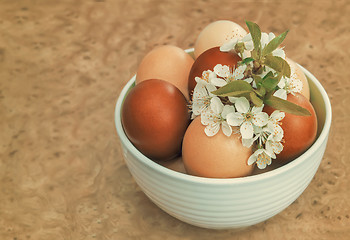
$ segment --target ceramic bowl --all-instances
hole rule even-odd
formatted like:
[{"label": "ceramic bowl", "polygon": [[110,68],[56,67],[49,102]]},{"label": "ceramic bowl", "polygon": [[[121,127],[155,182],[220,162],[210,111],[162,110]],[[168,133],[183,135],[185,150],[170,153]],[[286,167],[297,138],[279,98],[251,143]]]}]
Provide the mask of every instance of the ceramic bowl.
[{"label": "ceramic bowl", "polygon": [[[317,139],[309,149],[298,158],[287,164],[271,171],[247,177],[227,179],[206,178],[193,176],[169,169],[149,159],[136,149],[126,136],[121,123],[121,111],[124,99],[135,80],[135,76],[131,78],[122,91],[117,101],[115,111],[115,125],[122,147],[125,161],[134,179],[142,190],[153,202],[170,215],[184,222],[204,228],[217,229],[238,228],[253,225],[266,220],[281,212],[297,199],[307,187],[313,178],[319,166],[325,151],[331,124],[331,104],[326,92],[318,80],[305,68],[301,67],[310,82],[311,100],[317,114],[319,127]],[[186,51],[191,54],[192,49]]]}]

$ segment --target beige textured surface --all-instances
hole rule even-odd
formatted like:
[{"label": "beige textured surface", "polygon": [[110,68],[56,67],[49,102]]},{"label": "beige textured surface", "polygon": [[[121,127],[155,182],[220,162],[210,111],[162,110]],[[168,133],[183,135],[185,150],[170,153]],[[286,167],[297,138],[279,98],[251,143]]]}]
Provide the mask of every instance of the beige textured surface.
[{"label": "beige textured surface", "polygon": [[[350,32],[350,4],[349,0],[329,1],[223,1],[219,6],[214,0],[190,1],[65,0],[0,0],[0,227],[0,240],[47,239],[170,239],[204,239],[349,239],[350,233],[349,146],[350,96],[347,92],[350,88],[349,52]],[[156,45],[168,43],[185,49],[192,46],[200,30],[207,24],[218,19],[229,19],[243,25],[245,19],[257,22],[263,30],[279,33],[289,28],[290,32],[285,42],[287,56],[309,69],[322,82],[329,94],[333,107],[333,122],[328,146],[319,170],[310,185],[297,201],[280,214],[265,222],[242,230],[213,231],[194,227],[176,220],[158,208],[141,192],[128,171],[122,157],[120,144],[114,128],[113,115],[115,101],[123,86],[135,72],[142,57]]]}]

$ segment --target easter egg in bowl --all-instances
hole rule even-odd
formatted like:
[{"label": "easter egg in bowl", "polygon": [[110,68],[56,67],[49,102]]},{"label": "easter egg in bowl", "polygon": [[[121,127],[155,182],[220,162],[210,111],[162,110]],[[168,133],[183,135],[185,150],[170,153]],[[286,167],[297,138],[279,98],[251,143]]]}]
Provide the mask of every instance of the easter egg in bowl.
[{"label": "easter egg in bowl", "polygon": [[[317,132],[315,141],[299,156],[293,160],[275,169],[261,173],[244,176],[222,178],[218,177],[207,177],[192,175],[191,173],[181,172],[166,167],[143,154],[129,139],[122,122],[122,109],[128,94],[135,85],[136,76],[131,78],[120,93],[115,108],[115,123],[117,132],[122,148],[124,159],[127,166],[136,182],[149,199],[170,215],[186,223],[205,228],[218,229],[239,228],[253,225],[266,220],[281,212],[300,196],[309,184],[316,173],[325,151],[331,124],[331,106],[327,93],[315,76],[301,66],[297,65],[303,72],[307,78],[310,91],[310,101],[317,116]],[[237,100],[234,104],[236,114],[242,105]],[[193,49],[185,50],[189,55],[193,57]],[[200,116],[195,116],[193,121],[199,122]],[[232,126],[232,130],[237,129],[238,126]],[[243,136],[250,135],[244,131]],[[195,159],[198,163],[202,159]],[[231,120],[233,125],[235,121]]]}]

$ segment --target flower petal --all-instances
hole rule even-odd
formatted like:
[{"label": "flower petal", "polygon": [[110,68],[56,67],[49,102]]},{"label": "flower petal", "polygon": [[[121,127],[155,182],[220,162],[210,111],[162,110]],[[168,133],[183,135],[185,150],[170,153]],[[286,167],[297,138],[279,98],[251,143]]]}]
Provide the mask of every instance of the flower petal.
[{"label": "flower petal", "polygon": [[225,121],[221,123],[222,130],[225,135],[229,137],[230,135],[231,137],[232,131],[231,125],[230,127],[226,121]]},{"label": "flower petal", "polygon": [[252,83],[253,79],[254,78],[249,77],[251,78],[247,78],[243,80],[247,82],[249,83]]},{"label": "flower petal", "polygon": [[229,113],[234,113],[235,111],[235,109],[233,105],[225,105],[223,108],[221,115],[225,120],[227,116]]},{"label": "flower petal", "polygon": [[264,150],[265,156],[265,157],[270,158],[276,158],[276,156],[273,151],[272,148],[267,148]]},{"label": "flower petal", "polygon": [[287,98],[287,91],[284,89],[278,89],[273,95],[273,96],[286,100]]},{"label": "flower petal", "polygon": [[265,169],[266,167],[266,163],[261,161],[257,161],[257,167],[260,169]]},{"label": "flower petal", "polygon": [[212,136],[216,135],[220,129],[220,124],[218,123],[212,123],[214,124],[210,124],[206,126],[204,130],[207,136],[211,137]]},{"label": "flower petal", "polygon": [[267,113],[265,112],[262,112],[254,114],[254,116],[251,121],[252,121],[253,124],[257,126],[261,127],[267,124],[268,122],[269,117]]},{"label": "flower petal", "polygon": [[229,66],[225,65],[218,64],[214,67],[213,71],[214,69],[215,74],[216,74],[221,77],[226,78],[230,75],[230,70]]},{"label": "flower petal", "polygon": [[259,107],[256,106],[252,107],[252,108],[251,112],[255,114],[262,112],[264,105],[263,105]]},{"label": "flower petal", "polygon": [[244,42],[245,48],[247,51],[251,51],[255,48],[254,47],[253,41],[246,41],[248,42]]},{"label": "flower petal", "polygon": [[215,78],[218,76],[215,74],[216,73],[210,70],[206,71],[208,72],[208,81],[209,83],[210,79]]},{"label": "flower petal", "polygon": [[220,47],[220,51],[223,52],[228,52],[234,49],[236,44],[237,44],[237,38],[232,38],[231,40],[225,43],[221,46]]},{"label": "flower petal", "polygon": [[274,153],[278,154],[283,150],[283,146],[282,143],[273,141],[267,141],[266,144],[266,149],[271,152],[275,152]]},{"label": "flower petal", "polygon": [[239,80],[243,78],[244,76],[244,71],[245,71],[247,67],[246,65],[242,65],[237,68],[235,70],[233,76],[234,74],[234,78],[235,80]]},{"label": "flower petal", "polygon": [[271,136],[272,136],[275,141],[281,141],[283,137],[284,133],[284,132],[281,126],[277,124],[274,124],[274,128]]},{"label": "flower petal", "polygon": [[263,32],[261,34],[261,47],[264,48],[269,42],[269,37],[267,33]]},{"label": "flower petal", "polygon": [[206,87],[208,94],[208,96],[212,97],[217,96],[211,93],[216,90],[218,89],[213,85],[211,84],[208,84],[204,87]]},{"label": "flower petal", "polygon": [[238,98],[239,97],[228,97],[228,98],[231,103],[235,103]]},{"label": "flower petal", "polygon": [[226,116],[227,122],[229,125],[234,126],[240,126],[242,123],[244,119],[244,118],[241,113],[233,112],[235,113],[230,113]]},{"label": "flower petal", "polygon": [[208,95],[207,90],[205,85],[201,83],[197,83],[194,89],[193,96],[193,98],[197,99],[198,98],[203,98],[203,97]]},{"label": "flower petal", "polygon": [[250,33],[249,33],[243,37],[242,40],[244,42],[252,41],[252,37]]},{"label": "flower petal", "polygon": [[279,48],[275,49],[272,53],[273,56],[277,56],[282,58],[285,59],[286,57],[285,52],[282,48]]},{"label": "flower petal", "polygon": [[217,97],[213,97],[210,101],[210,105],[211,109],[215,114],[220,115],[223,110],[224,105],[223,104],[219,98]]},{"label": "flower petal", "polygon": [[224,79],[220,78],[214,78],[210,80],[212,82],[210,83],[216,86],[219,87],[225,86],[227,83]]},{"label": "flower petal", "polygon": [[247,113],[249,111],[250,105],[248,100],[244,97],[240,97],[235,100],[235,106],[237,111],[241,113]]},{"label": "flower petal", "polygon": [[301,93],[303,86],[303,84],[301,80],[300,79],[296,79],[292,78],[294,79],[291,78],[290,80],[290,84],[289,82],[290,86],[291,92],[296,92]]},{"label": "flower petal", "polygon": [[211,110],[206,110],[208,111],[203,111],[201,114],[201,121],[202,125],[208,125],[212,123],[213,123],[213,114]]},{"label": "flower petal", "polygon": [[282,77],[278,83],[277,86],[280,88],[285,88],[286,82],[287,81],[285,77]]},{"label": "flower petal", "polygon": [[243,123],[240,128],[240,133],[241,131],[242,138],[247,139],[253,138],[253,132],[254,134],[253,127],[253,126],[251,122],[246,121],[244,122]]},{"label": "flower petal", "polygon": [[271,32],[268,34],[269,40],[270,41],[275,38],[275,34],[272,32]]},{"label": "flower petal", "polygon": [[285,113],[281,111],[277,110],[275,110],[270,116],[270,118],[274,120],[275,121],[280,121],[285,117]]},{"label": "flower petal", "polygon": [[254,164],[256,162],[257,158],[255,155],[256,154],[252,154],[248,159],[248,160],[247,164],[250,165]]},{"label": "flower petal", "polygon": [[248,148],[252,146],[255,140],[255,138],[247,139],[242,138],[242,144],[243,146]]}]

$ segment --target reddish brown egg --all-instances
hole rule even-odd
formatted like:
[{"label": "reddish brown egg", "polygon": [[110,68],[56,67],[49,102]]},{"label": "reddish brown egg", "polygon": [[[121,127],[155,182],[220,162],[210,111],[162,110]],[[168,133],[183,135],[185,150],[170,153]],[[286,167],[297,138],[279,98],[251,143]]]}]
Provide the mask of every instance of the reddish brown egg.
[{"label": "reddish brown egg", "polygon": [[203,70],[204,71],[210,70],[212,71],[217,64],[226,65],[232,67],[236,66],[237,62],[241,60],[241,58],[234,52],[222,52],[220,51],[220,47],[215,47],[207,50],[200,55],[194,62],[190,71],[188,82],[188,88],[190,95],[191,95],[193,91],[196,84],[195,77],[202,77]]},{"label": "reddish brown egg", "polygon": [[[243,177],[252,173],[254,165],[247,165],[248,159],[252,153],[252,147],[248,148],[242,145],[240,134],[233,134],[228,138],[221,130],[215,135],[211,137],[207,136],[204,131],[205,127],[201,122],[200,117],[196,117],[191,123],[187,130],[183,141],[182,154],[183,162],[187,173],[198,176],[212,178],[224,178]],[[238,127],[233,130],[238,132]]]},{"label": "reddish brown egg", "polygon": [[[294,94],[288,94],[287,99],[289,101],[309,110],[312,116],[300,116],[292,114],[286,113],[284,118],[281,122],[281,126],[284,132],[283,143],[284,147],[281,153],[277,155],[276,161],[280,163],[285,163],[290,161],[301,155],[303,153],[312,145],[315,140],[317,132],[317,119],[315,111],[312,105],[308,99],[303,95],[299,93]],[[265,106],[264,110],[270,115],[275,109],[269,106]]]},{"label": "reddish brown egg", "polygon": [[122,123],[126,134],[135,147],[146,156],[154,160],[165,160],[173,158],[179,155],[181,151],[181,146],[184,134],[189,123],[189,112],[187,106],[187,102],[180,90],[173,85],[163,80],[151,79],[139,83],[130,91],[124,101],[122,112]]}]

